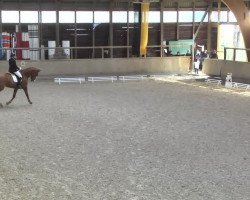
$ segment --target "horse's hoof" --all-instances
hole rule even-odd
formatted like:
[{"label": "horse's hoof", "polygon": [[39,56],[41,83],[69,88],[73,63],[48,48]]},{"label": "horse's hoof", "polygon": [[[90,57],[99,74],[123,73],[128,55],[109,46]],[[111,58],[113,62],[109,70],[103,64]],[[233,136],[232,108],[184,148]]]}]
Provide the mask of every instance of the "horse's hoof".
[{"label": "horse's hoof", "polygon": [[31,100],[29,103],[32,104]]},{"label": "horse's hoof", "polygon": [[4,104],[0,103],[0,107],[3,107],[3,105]]},{"label": "horse's hoof", "polygon": [[6,105],[9,105],[10,103],[11,102],[6,102]]}]

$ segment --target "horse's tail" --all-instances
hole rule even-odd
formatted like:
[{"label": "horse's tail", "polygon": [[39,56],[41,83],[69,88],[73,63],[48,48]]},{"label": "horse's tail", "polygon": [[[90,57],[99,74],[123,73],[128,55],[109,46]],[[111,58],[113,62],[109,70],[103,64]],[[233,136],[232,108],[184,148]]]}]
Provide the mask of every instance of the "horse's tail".
[{"label": "horse's tail", "polygon": [[5,85],[5,79],[3,75],[0,75],[0,91],[2,91],[4,89]]}]

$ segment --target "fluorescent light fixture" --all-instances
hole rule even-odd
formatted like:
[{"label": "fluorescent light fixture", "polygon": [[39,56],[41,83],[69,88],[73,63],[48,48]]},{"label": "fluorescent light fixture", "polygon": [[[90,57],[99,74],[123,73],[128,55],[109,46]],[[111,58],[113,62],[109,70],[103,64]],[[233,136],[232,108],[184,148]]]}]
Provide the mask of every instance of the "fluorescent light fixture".
[{"label": "fluorescent light fixture", "polygon": [[65,30],[72,31],[77,30],[78,31],[82,30],[86,30],[88,29],[80,28],[75,29],[73,28],[68,28]]}]

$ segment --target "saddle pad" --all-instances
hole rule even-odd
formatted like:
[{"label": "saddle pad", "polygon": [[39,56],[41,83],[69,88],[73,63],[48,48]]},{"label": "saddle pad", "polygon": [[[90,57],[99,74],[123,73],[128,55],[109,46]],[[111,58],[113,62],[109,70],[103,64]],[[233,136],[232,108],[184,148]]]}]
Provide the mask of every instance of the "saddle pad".
[{"label": "saddle pad", "polygon": [[14,82],[17,83],[18,82],[17,77],[13,74],[9,74],[11,75]]}]

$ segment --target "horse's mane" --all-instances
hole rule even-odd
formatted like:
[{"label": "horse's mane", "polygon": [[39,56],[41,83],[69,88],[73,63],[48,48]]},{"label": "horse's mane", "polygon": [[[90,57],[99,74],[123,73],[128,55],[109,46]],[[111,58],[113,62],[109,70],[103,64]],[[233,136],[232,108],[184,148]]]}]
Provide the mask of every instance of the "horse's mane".
[{"label": "horse's mane", "polygon": [[21,69],[21,73],[22,73],[27,76],[28,76],[28,77],[33,75],[36,74],[37,76],[38,72],[42,71],[40,69],[33,67],[26,67],[28,68]]},{"label": "horse's mane", "polygon": [[29,71],[40,71],[40,69],[33,67],[27,67],[29,68],[25,68],[20,71],[26,72]]}]

